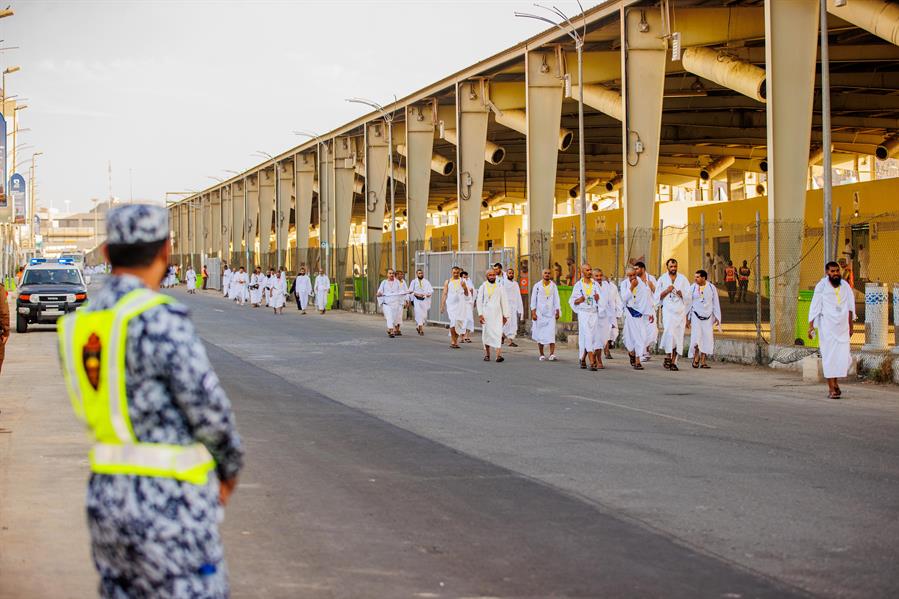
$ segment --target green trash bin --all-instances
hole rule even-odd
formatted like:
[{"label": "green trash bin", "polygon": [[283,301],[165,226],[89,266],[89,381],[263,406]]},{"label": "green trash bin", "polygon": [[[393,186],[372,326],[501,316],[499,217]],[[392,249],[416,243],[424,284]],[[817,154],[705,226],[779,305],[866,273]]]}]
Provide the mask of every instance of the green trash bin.
[{"label": "green trash bin", "polygon": [[808,339],[808,319],[812,298],[815,292],[808,290],[800,290],[797,302],[796,320],[794,333],[796,339],[801,339],[806,347],[819,347],[819,338],[817,333],[813,339]]},{"label": "green trash bin", "polygon": [[770,277],[768,276],[764,276],[763,279],[764,292],[763,297],[771,298],[770,297]]},{"label": "green trash bin", "polygon": [[354,289],[355,299],[360,301],[367,296],[367,277],[354,277]]},{"label": "green trash bin", "polygon": [[561,308],[560,313],[560,322],[569,323],[573,322],[573,313],[569,303],[569,301],[573,288],[572,286],[565,286],[559,285],[558,288]]}]

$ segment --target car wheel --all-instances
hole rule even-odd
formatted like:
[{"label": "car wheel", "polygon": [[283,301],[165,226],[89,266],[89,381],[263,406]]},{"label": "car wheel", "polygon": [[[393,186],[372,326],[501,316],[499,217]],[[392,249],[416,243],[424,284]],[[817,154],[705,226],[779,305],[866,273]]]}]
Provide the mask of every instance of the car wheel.
[{"label": "car wheel", "polygon": [[21,315],[17,315],[16,324],[16,333],[26,333],[28,328],[28,324],[26,319]]}]

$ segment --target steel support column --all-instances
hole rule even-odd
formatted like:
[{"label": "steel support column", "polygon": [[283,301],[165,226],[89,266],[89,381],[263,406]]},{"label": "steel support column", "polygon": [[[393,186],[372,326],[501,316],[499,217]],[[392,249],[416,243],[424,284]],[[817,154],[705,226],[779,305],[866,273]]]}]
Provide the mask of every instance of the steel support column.
[{"label": "steel support column", "polygon": [[624,141],[623,164],[623,198],[625,238],[625,260],[629,262],[638,260],[647,261],[650,255],[654,218],[654,210],[666,65],[667,59],[661,12],[658,8],[647,8],[641,9],[622,9],[621,29],[622,41],[622,94],[624,105],[624,118],[622,132]]},{"label": "steel support column", "polygon": [[801,256],[804,231],[806,184],[815,84],[819,13],[818,0],[779,0],[765,3],[767,86],[767,147],[768,159],[769,275],[772,281],[770,309],[771,344],[792,346],[794,339],[794,326],[800,269],[796,266]]},{"label": "steel support column", "polygon": [[289,227],[290,223],[290,210],[295,207],[294,168],[291,160],[278,162],[276,167],[278,179],[275,221],[276,247],[278,248],[277,267],[287,265]]},{"label": "steel support column", "polygon": [[246,204],[244,180],[232,183],[231,188],[232,204],[231,202],[232,214],[232,225],[231,236],[232,252],[230,259],[233,271],[235,264],[241,264],[244,262],[245,250],[243,243],[247,230],[245,208]]},{"label": "steel support column", "polygon": [[528,247],[521,250],[529,255],[529,264],[532,280],[537,280],[539,274],[549,263],[553,215],[555,204],[555,192],[560,134],[561,112],[564,91],[561,66],[557,53],[548,49],[527,53],[525,58],[527,111],[527,165]]},{"label": "steel support column", "polygon": [[256,248],[260,207],[260,197],[259,180],[260,174],[257,172],[247,177],[245,195],[246,199],[245,206],[245,253],[247,264],[247,271],[251,270],[257,263]]},{"label": "steel support column", "polygon": [[312,214],[313,192],[315,181],[315,156],[311,151],[296,155],[294,159],[295,170],[296,206],[295,218],[296,226],[297,260],[296,268],[303,264],[307,266],[307,273],[315,266],[309,263],[308,249],[309,243],[309,232]]},{"label": "steel support column", "polygon": [[231,249],[233,218],[232,203],[232,185],[227,185],[221,189],[221,213],[220,217],[221,221],[221,244],[220,251],[223,264],[230,264],[231,260]]},{"label": "steel support column", "polygon": [[349,238],[354,192],[356,158],[356,148],[353,138],[344,136],[336,138],[335,142],[334,165],[334,200],[335,208],[334,215],[335,245],[334,249],[336,261],[333,281],[340,283],[347,274],[347,249],[349,242]]},{"label": "steel support column", "polygon": [[384,222],[389,164],[387,125],[381,119],[368,124],[365,131],[365,207],[369,296],[374,297],[382,272],[381,263],[383,243]]},{"label": "steel support column", "polygon": [[463,251],[474,251],[478,249],[481,203],[484,180],[484,161],[486,150],[489,107],[486,101],[487,81],[483,79],[473,79],[456,84],[456,107],[457,115],[456,133],[458,142],[457,147],[457,162],[460,166],[457,175],[457,187],[459,218],[458,226],[459,238],[458,250]]},{"label": "steel support column", "polygon": [[211,196],[210,211],[210,224],[209,245],[210,249],[208,255],[220,257],[222,248],[222,191],[219,189],[212,192]]},{"label": "steel support column", "polygon": [[407,218],[409,253],[410,260],[414,259],[415,251],[424,249],[431,174],[433,166],[434,129],[437,117],[434,111],[434,105],[429,102],[407,107],[406,114],[406,174]]},{"label": "steel support column", "polygon": [[261,170],[259,176],[259,206],[258,225],[259,255],[256,261],[266,270],[270,267],[275,267],[271,260],[272,248],[271,238],[274,213],[275,187],[274,168]]},{"label": "steel support column", "polygon": [[318,182],[319,188],[320,221],[319,226],[319,241],[322,252],[322,264],[327,274],[333,277],[333,265],[331,259],[331,254],[334,237],[334,193],[333,152],[335,140],[331,139],[322,144],[320,148],[320,158]]}]

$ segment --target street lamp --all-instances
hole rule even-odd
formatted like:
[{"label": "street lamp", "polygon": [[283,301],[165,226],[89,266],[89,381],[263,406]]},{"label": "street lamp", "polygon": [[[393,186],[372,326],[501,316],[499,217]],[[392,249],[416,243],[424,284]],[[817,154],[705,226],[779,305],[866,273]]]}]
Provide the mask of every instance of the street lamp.
[{"label": "street lamp", "polygon": [[18,123],[17,112],[24,109],[28,108],[28,105],[19,105],[14,108],[13,115],[13,135],[12,162],[14,171],[17,164],[16,158],[17,154],[17,135]]},{"label": "street lamp", "polygon": [[[327,200],[323,200],[325,185],[322,185],[321,177],[323,166],[321,154],[321,147],[323,143],[319,135],[315,132],[299,131],[294,131],[294,135],[307,137],[316,140],[316,152],[317,166],[319,177],[319,198],[318,205],[319,241],[320,247],[324,247],[326,270],[330,270],[330,234],[330,206]],[[323,230],[322,223],[322,213],[323,203],[325,207],[325,216],[327,224],[326,230]],[[324,236],[324,244],[321,244]]]},{"label": "street lamp", "polygon": [[577,53],[579,98],[578,105],[579,159],[579,186],[580,196],[579,200],[580,214],[579,222],[580,226],[580,261],[582,265],[587,261],[586,238],[586,189],[585,156],[584,121],[584,103],[583,92],[584,88],[583,73],[583,48],[586,37],[586,18],[581,1],[577,0],[583,20],[583,25],[581,31],[577,29],[568,16],[555,6],[550,8],[539,4],[534,5],[549,11],[560,18],[560,22],[542,16],[529,13],[514,12],[515,17],[534,19],[548,23],[560,29],[574,41]]},{"label": "street lamp", "polygon": [[388,141],[390,185],[390,208],[391,230],[391,269],[396,270],[396,220],[395,197],[395,186],[392,135],[392,124],[395,116],[392,113],[388,114],[381,105],[375,102],[356,97],[345,100],[348,102],[366,105],[375,109],[380,113],[387,127],[388,137]]},{"label": "street lamp", "polygon": [[[5,113],[5,104],[7,96],[6,95],[5,76],[12,73],[16,72],[20,70],[20,66],[13,66],[5,69],[0,77],[0,82],[2,82],[2,98],[3,110]],[[2,13],[0,13],[0,18],[2,18]]]},{"label": "street lamp", "polygon": [[35,160],[38,155],[43,155],[43,152],[35,152],[32,154],[31,161],[30,174],[29,181],[31,189],[29,201],[30,205],[30,217],[29,221],[30,225],[31,241],[32,251],[36,253],[36,221],[37,217],[36,212],[35,186],[36,170],[36,164]]}]

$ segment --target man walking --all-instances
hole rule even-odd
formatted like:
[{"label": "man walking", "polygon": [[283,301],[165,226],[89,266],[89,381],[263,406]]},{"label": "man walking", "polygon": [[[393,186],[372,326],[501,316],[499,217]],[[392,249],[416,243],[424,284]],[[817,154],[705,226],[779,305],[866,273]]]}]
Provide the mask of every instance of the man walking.
[{"label": "man walking", "polygon": [[496,362],[503,362],[502,351],[502,344],[503,328],[511,316],[507,297],[496,274],[495,270],[489,268],[486,272],[486,280],[479,289],[477,296],[477,306],[479,317],[479,321],[482,326],[482,340],[485,352],[484,361],[490,361],[490,348],[496,348]]},{"label": "man walking", "polygon": [[232,274],[232,272],[226,263],[224,264],[222,276],[222,290],[223,296],[227,297],[229,292]]},{"label": "man walking", "polygon": [[666,263],[667,273],[658,280],[658,301],[661,305],[664,324],[664,329],[661,340],[661,344],[665,353],[664,368],[673,371],[678,371],[677,360],[683,350],[683,343],[686,325],[687,303],[690,296],[690,283],[686,277],[678,272],[678,262],[671,257]]},{"label": "man walking", "polygon": [[413,281],[410,287],[410,292],[412,299],[414,316],[416,323],[416,327],[417,331],[420,336],[424,336],[424,327],[426,323],[431,304],[431,298],[433,294],[433,288],[430,282],[424,278],[423,270],[419,269],[416,272],[416,277]]},{"label": "man walking", "polygon": [[586,369],[589,360],[590,370],[595,372],[598,368],[596,350],[601,349],[604,344],[597,339],[598,328],[598,304],[601,296],[599,295],[600,287],[593,279],[593,272],[589,264],[583,264],[582,269],[582,277],[574,284],[569,301],[572,311],[577,314],[578,330],[578,356],[581,369]]},{"label": "man walking", "polygon": [[724,271],[724,277],[725,287],[728,295],[729,303],[733,304],[736,300],[737,284],[737,270],[733,265],[732,261],[728,261]]},{"label": "man walking", "polygon": [[737,271],[739,287],[737,301],[744,304],[747,300],[748,287],[751,271],[745,259]]},{"label": "man walking", "polygon": [[449,321],[451,342],[450,347],[454,349],[459,349],[459,337],[465,333],[466,310],[468,306],[467,299],[471,292],[460,276],[461,270],[458,266],[454,266],[451,270],[451,277],[445,281],[442,296],[441,314],[446,313]]},{"label": "man walking", "polygon": [[316,308],[319,310],[320,314],[324,314],[327,307],[327,301],[330,290],[330,279],[325,273],[324,269],[320,267],[319,273],[314,282],[314,289]]},{"label": "man walking", "polygon": [[186,285],[188,294],[194,294],[196,291],[196,273],[191,265],[189,266],[186,275]]},{"label": "man walking", "polygon": [[300,266],[297,277],[293,280],[292,288],[290,293],[294,295],[298,310],[301,310],[302,314],[306,314],[306,309],[308,304],[309,298],[312,293],[312,284],[304,266]]},{"label": "man walking", "polygon": [[390,338],[394,338],[397,333],[397,323],[401,318],[400,314],[405,303],[407,292],[405,285],[397,279],[394,269],[387,270],[387,279],[382,281],[376,294],[386,322],[387,328],[387,333]]},{"label": "man walking", "polygon": [[221,537],[218,528],[222,510],[236,486],[244,458],[229,401],[210,364],[203,345],[183,306],[156,292],[165,271],[170,249],[167,211],[161,207],[136,204],[112,209],[107,216],[107,237],[104,251],[112,267],[112,276],[86,307],[59,320],[60,353],[67,389],[78,417],[88,424],[95,442],[90,454],[91,473],[86,500],[93,559],[100,576],[99,592],[102,597],[227,597],[229,591]]},{"label": "man walking", "polygon": [[519,284],[515,280],[515,272],[513,268],[509,268],[502,280],[504,292],[506,295],[510,310],[510,316],[504,327],[503,332],[504,336],[509,342],[509,347],[519,347],[515,342],[517,334],[519,323],[523,318],[523,303]]},{"label": "man walking", "polygon": [[548,269],[543,269],[542,280],[536,283],[531,294],[530,307],[531,311],[532,325],[531,337],[538,344],[539,360],[543,361],[547,359],[544,353],[544,346],[548,345],[550,354],[548,360],[556,361],[555,351],[556,345],[556,322],[560,317],[560,298],[556,284],[552,280],[552,272]]},{"label": "man walking", "polygon": [[717,288],[707,280],[708,275],[705,270],[700,270],[695,273],[695,283],[691,286],[690,297],[691,306],[688,316],[688,325],[691,329],[690,348],[688,356],[692,359],[692,368],[709,369],[706,358],[714,353],[714,326],[722,321]]},{"label": "man walking", "polygon": [[[637,261],[634,265],[636,275],[649,289],[651,305],[651,313],[655,316],[656,306],[656,293],[657,281],[655,277],[646,272],[645,264],[641,261]],[[658,339],[658,327],[656,319],[644,319],[647,329],[645,340],[647,345],[642,355],[643,361],[649,361],[654,347]]]},{"label": "man walking", "polygon": [[816,285],[810,306],[808,336],[812,339],[817,332],[819,336],[819,347],[822,359],[823,374],[828,384],[828,398],[839,399],[841,395],[838,379],[847,376],[851,361],[850,350],[850,342],[852,331],[852,324],[855,319],[855,302],[852,287],[841,277],[839,264],[832,261],[825,266],[825,275]]},{"label": "man walking", "polygon": [[626,277],[620,285],[620,294],[624,309],[624,344],[629,354],[630,363],[635,370],[644,370],[641,360],[648,344],[647,340],[648,326],[654,319],[654,305],[650,288],[637,275],[636,267],[627,267],[626,272]]}]

